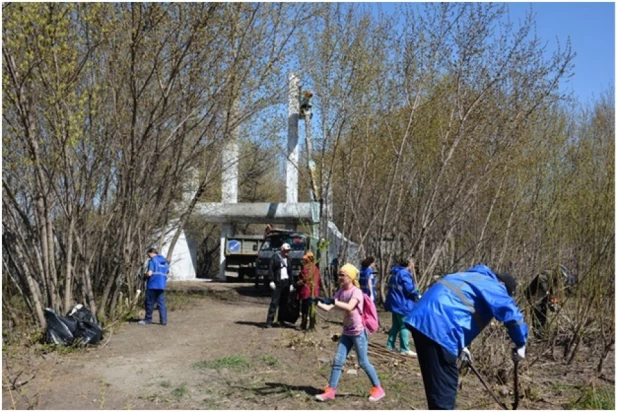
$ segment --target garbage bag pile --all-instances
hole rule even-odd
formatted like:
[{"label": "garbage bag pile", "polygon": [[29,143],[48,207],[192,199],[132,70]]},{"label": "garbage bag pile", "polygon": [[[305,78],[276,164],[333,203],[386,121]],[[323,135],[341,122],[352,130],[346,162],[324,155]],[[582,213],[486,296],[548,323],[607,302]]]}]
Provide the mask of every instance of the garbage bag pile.
[{"label": "garbage bag pile", "polygon": [[86,345],[93,345],[98,343],[102,337],[103,331],[90,310],[82,304],[77,304],[68,312],[66,316],[60,316],[51,308],[46,308],[44,313],[47,324],[46,335],[46,339],[47,343],[63,346],[75,344]]},{"label": "garbage bag pile", "polygon": [[286,302],[282,302],[280,305],[278,317],[279,321],[282,321],[291,323],[295,323],[299,317],[300,313],[300,301],[296,297],[296,293],[289,293],[288,297]]}]

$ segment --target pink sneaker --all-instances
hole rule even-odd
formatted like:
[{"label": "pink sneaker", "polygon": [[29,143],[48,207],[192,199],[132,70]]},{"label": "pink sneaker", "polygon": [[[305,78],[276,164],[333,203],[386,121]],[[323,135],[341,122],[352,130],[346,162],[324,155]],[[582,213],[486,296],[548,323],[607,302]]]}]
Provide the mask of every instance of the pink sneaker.
[{"label": "pink sneaker", "polygon": [[335,398],[336,390],[330,387],[326,387],[324,393],[316,395],[315,398],[319,401],[334,400]]},{"label": "pink sneaker", "polygon": [[377,401],[381,399],[385,396],[385,393],[381,386],[375,386],[371,388],[370,392],[369,401],[373,401],[373,402]]}]

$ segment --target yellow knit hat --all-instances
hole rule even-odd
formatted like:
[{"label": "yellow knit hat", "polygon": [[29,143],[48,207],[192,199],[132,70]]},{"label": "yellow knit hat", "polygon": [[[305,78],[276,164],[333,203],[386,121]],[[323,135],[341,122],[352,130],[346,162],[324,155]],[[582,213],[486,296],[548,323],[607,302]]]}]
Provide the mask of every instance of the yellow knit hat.
[{"label": "yellow knit hat", "polygon": [[356,287],[360,287],[360,285],[358,281],[359,271],[355,266],[349,263],[347,263],[341,267],[339,271],[346,274],[346,275],[352,279],[353,283]]}]

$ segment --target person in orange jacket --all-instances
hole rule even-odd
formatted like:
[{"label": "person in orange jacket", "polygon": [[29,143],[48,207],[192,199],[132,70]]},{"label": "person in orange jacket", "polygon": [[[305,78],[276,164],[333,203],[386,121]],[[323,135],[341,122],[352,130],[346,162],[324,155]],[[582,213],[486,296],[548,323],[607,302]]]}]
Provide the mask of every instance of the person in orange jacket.
[{"label": "person in orange jacket", "polygon": [[319,296],[320,276],[319,269],[315,262],[315,257],[312,251],[308,251],[303,257],[303,267],[300,272],[297,284],[298,292],[297,297],[301,302],[301,330],[306,330],[309,311],[312,302],[311,298]]}]

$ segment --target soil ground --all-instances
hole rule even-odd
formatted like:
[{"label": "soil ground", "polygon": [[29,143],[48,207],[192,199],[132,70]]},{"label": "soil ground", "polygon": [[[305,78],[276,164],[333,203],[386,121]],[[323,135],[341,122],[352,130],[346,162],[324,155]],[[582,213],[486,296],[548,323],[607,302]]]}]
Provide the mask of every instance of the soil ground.
[{"label": "soil ground", "polygon": [[[384,399],[376,403],[368,402],[369,381],[352,356],[347,359],[335,402],[318,403],[312,398],[326,386],[336,346],[333,336],[341,332],[341,313],[332,311],[319,317],[317,331],[307,334],[294,327],[262,329],[270,299],[267,291],[257,290],[251,283],[170,282],[170,289],[166,294],[170,308],[168,325],[139,325],[135,322],[127,322],[106,335],[99,346],[77,350],[50,351],[41,344],[17,350],[3,349],[3,409],[89,410],[94,409],[359,409],[427,409],[418,361],[395,354],[390,355],[383,350],[390,324],[390,314],[379,312],[383,330],[371,335],[370,361],[374,364],[387,394]],[[566,409],[591,386],[614,393],[614,351],[607,358],[601,379],[593,377],[598,357],[587,359],[583,356],[571,367],[548,358],[540,358],[527,370],[524,362],[520,378],[520,409]],[[498,405],[471,372],[464,377],[457,401],[457,409],[499,409]],[[492,385],[493,389],[510,408],[513,397],[509,387]],[[530,344],[527,357],[535,358],[535,348]]]}]

